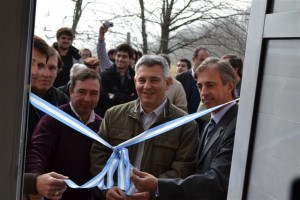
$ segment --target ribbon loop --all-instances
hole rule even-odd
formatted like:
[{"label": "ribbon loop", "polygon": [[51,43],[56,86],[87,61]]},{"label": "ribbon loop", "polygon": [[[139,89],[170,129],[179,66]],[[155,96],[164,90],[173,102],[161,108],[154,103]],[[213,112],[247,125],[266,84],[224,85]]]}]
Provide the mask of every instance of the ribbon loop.
[{"label": "ribbon loop", "polygon": [[118,187],[123,190],[126,191],[129,189],[130,185],[130,179],[131,171],[133,170],[133,166],[130,164],[129,159],[128,151],[126,148],[122,148],[121,152],[121,156],[119,164],[118,173]]}]

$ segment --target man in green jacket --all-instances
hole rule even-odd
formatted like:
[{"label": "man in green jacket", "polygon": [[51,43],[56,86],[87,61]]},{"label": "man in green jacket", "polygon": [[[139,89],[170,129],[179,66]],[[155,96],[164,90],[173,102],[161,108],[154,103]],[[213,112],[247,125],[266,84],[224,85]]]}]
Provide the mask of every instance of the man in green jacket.
[{"label": "man in green jacket", "polygon": [[[185,115],[185,112],[172,105],[166,96],[166,92],[170,84],[169,66],[166,60],[160,56],[154,55],[145,55],[136,63],[135,85],[139,99],[110,108],[105,115],[99,130],[99,135],[109,143],[114,146],[134,137],[147,130],[158,125]],[[184,178],[194,173],[195,167],[195,161],[198,143],[198,128],[196,122],[193,121],[153,138],[132,146],[128,147],[130,161],[136,168],[140,169],[160,178]],[[91,161],[91,172],[93,176],[97,175],[105,165],[112,152],[111,150],[99,143],[94,142],[90,155]],[[122,190],[115,186],[107,190],[102,193],[97,190],[97,197],[101,199],[126,199]],[[154,198],[154,194],[147,194],[141,193],[141,195],[150,195]]]}]

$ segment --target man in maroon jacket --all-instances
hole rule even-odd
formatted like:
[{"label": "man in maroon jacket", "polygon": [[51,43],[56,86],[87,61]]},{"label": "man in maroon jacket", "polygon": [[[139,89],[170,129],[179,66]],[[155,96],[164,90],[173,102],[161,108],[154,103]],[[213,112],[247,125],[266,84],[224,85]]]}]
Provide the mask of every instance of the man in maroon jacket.
[{"label": "man in maroon jacket", "polygon": [[[39,122],[33,133],[31,144],[28,149],[26,160],[26,172],[41,174],[53,171],[67,176],[76,183],[80,185],[86,182],[92,178],[89,172],[89,155],[93,140],[83,135],[66,125],[47,115],[45,115]],[[72,78],[70,88],[70,103],[60,106],[60,109],[77,119],[96,132],[98,131],[102,119],[94,113],[94,109],[99,99],[100,87],[100,79],[98,73],[91,69],[83,69],[76,72]],[[93,194],[91,189],[84,189],[76,190],[69,188],[64,192],[59,190],[53,192],[53,198],[62,195],[62,200],[70,200],[83,199],[88,200],[93,199]]]}]

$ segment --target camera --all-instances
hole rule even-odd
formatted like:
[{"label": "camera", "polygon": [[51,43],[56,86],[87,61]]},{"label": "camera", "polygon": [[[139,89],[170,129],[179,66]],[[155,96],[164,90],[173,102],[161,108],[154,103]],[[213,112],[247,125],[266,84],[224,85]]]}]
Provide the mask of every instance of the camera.
[{"label": "camera", "polygon": [[113,22],[111,22],[107,20],[103,22],[103,25],[107,28],[113,27]]}]

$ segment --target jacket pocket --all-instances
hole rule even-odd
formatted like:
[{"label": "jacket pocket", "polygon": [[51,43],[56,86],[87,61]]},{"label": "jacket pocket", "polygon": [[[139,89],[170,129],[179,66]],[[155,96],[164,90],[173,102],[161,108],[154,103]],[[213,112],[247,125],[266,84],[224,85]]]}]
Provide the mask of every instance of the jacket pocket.
[{"label": "jacket pocket", "polygon": [[122,129],[118,128],[111,128],[109,135],[110,144],[114,146],[115,146],[130,139],[133,131],[131,130]]},{"label": "jacket pocket", "polygon": [[153,164],[159,165],[163,165],[169,167],[170,167],[176,156],[176,153],[179,146],[179,142],[178,138],[175,137],[168,134],[169,133],[164,133],[167,135],[162,135],[155,138],[154,141],[154,145],[153,149],[154,153],[153,155],[155,155],[153,159]]}]

